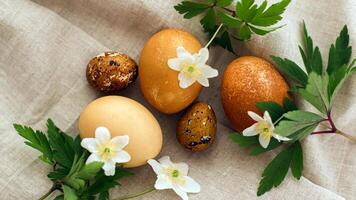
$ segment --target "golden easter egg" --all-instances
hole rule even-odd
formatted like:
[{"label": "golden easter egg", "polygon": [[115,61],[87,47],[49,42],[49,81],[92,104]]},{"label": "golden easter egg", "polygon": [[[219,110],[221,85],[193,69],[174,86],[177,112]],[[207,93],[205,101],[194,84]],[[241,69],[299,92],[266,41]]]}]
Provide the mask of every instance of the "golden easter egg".
[{"label": "golden easter egg", "polygon": [[79,129],[81,138],[95,138],[95,131],[97,127],[105,127],[109,129],[112,137],[123,135],[129,135],[129,144],[123,149],[130,154],[131,158],[129,162],[124,164],[124,167],[130,168],[140,166],[146,164],[147,160],[154,158],[160,153],[162,145],[162,132],[159,124],[156,119],[149,110],[139,103],[131,99],[120,96],[107,96],[95,100],[86,107],[81,114],[79,120]]},{"label": "golden easter egg", "polygon": [[280,104],[283,103],[284,98],[288,97],[289,86],[285,80],[272,64],[262,58],[251,56],[243,56],[231,62],[225,70],[221,86],[221,99],[224,110],[234,129],[240,131],[252,125],[255,122],[248,116],[247,112],[251,111],[262,114],[260,110],[256,107],[256,103],[262,101],[274,101]]},{"label": "golden easter egg", "polygon": [[187,107],[198,97],[202,87],[199,83],[196,82],[188,88],[182,89],[179,85],[178,76],[179,72],[169,68],[167,63],[169,59],[177,57],[177,47],[183,46],[189,53],[197,53],[202,47],[199,41],[191,34],[182,30],[176,29],[165,29],[155,34],[146,42],[140,56],[139,65],[139,78],[141,90],[146,100],[155,108],[161,112],[168,114],[179,112]]}]

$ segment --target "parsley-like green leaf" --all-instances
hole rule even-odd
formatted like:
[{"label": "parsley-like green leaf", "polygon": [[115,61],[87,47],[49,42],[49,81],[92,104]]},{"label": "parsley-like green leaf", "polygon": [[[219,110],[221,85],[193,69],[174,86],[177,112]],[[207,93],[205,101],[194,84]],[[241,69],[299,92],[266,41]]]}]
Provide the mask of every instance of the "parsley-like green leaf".
[{"label": "parsley-like green leaf", "polygon": [[84,180],[90,180],[94,178],[101,169],[104,163],[98,162],[94,162],[87,164],[82,168],[80,170],[76,176],[77,177]]},{"label": "parsley-like green leaf", "polygon": [[69,169],[65,168],[58,168],[48,174],[47,176],[52,180],[58,180],[62,179],[68,175],[69,173]]},{"label": "parsley-like green leaf", "polygon": [[53,153],[47,138],[41,131],[37,131],[35,132],[32,128],[25,126],[23,126],[18,124],[14,124],[15,129],[19,135],[26,139],[25,144],[39,151],[43,154],[40,158],[43,161],[49,164],[54,164],[53,157]]},{"label": "parsley-like green leaf", "polygon": [[279,153],[268,165],[263,172],[262,176],[257,193],[258,197],[262,195],[273,188],[279,186],[286,176],[290,167],[292,171],[294,177],[298,179],[300,178],[302,173],[303,167],[303,155],[301,146],[299,142],[297,141]]},{"label": "parsley-like green leaf", "polygon": [[335,44],[332,44],[329,51],[329,58],[328,62],[327,71],[330,74],[340,67],[341,67],[348,64],[350,60],[352,52],[352,48],[349,44],[349,36],[347,26],[345,25],[340,33],[339,37],[336,40]]},{"label": "parsley-like green leaf", "polygon": [[64,197],[65,200],[79,200],[79,199],[74,189],[70,188],[69,186],[63,185],[63,189]]},{"label": "parsley-like green leaf", "polygon": [[218,12],[218,14],[219,18],[224,25],[229,27],[232,28],[239,28],[241,26],[242,22],[241,20],[237,18],[227,14],[223,12]]},{"label": "parsley-like green leaf", "polygon": [[216,24],[216,15],[214,9],[210,8],[209,10],[208,8],[207,14],[202,18],[200,22],[202,25],[205,31],[213,30]]},{"label": "parsley-like green leaf", "polygon": [[57,127],[55,125],[51,119],[48,119],[47,123],[48,133],[49,142],[54,152],[54,160],[63,167],[67,168],[71,168],[71,166],[73,162],[75,153],[73,147],[73,138],[67,135],[63,132]]},{"label": "parsley-like green leaf", "polygon": [[209,7],[209,5],[201,3],[199,3],[188,1],[184,1],[179,4],[173,7],[181,14],[184,14],[184,18],[189,19],[198,15],[202,13],[208,9]]},{"label": "parsley-like green leaf", "polygon": [[[259,9],[259,10],[254,17],[251,22],[252,24],[260,26],[270,26],[275,24],[281,20],[282,18],[281,16],[284,12],[286,8],[289,4],[292,1],[290,0],[283,0],[279,2],[272,5],[268,8],[266,10],[262,9]],[[260,6],[263,8],[265,8],[267,3],[265,0],[264,3]]]},{"label": "parsley-like green leaf", "polygon": [[300,143],[301,142],[295,142],[295,143],[291,145],[293,145],[292,152],[292,158],[290,166],[291,168],[292,173],[295,178],[299,180],[301,178],[303,169],[303,154],[302,147]]},{"label": "parsley-like green leaf", "polygon": [[232,4],[233,0],[217,0],[216,3],[217,6],[220,7],[226,7]]},{"label": "parsley-like green leaf", "polygon": [[283,72],[282,73],[286,74],[287,76],[303,86],[305,86],[306,85],[308,81],[308,77],[306,73],[295,63],[292,61],[288,59],[283,59],[278,57],[272,56],[271,55],[272,60],[277,64],[279,70]]}]

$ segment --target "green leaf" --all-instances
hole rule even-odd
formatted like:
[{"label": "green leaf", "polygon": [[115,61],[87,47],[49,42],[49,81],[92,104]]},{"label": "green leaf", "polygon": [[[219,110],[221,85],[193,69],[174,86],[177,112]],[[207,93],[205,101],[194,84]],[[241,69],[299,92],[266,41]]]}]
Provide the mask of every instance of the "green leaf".
[{"label": "green leaf", "polygon": [[251,31],[248,25],[247,24],[243,24],[240,29],[237,36],[238,39],[243,41],[244,40],[249,40],[251,37],[252,32]]},{"label": "green leaf", "polygon": [[259,144],[258,139],[255,135],[255,137],[246,137],[244,136],[240,133],[231,133],[229,136],[231,140],[239,144],[239,146],[244,148],[245,147],[249,147],[254,145]]},{"label": "green leaf", "polygon": [[292,79],[303,86],[305,86],[306,85],[308,81],[308,77],[306,73],[295,63],[292,61],[288,59],[283,59],[278,57],[272,56],[271,55],[272,60],[277,64],[278,68],[279,69],[290,78]]},{"label": "green leaf", "polygon": [[257,102],[256,105],[262,112],[268,111],[272,119],[272,121],[275,121],[281,117],[284,113],[284,108],[279,104],[275,102],[269,101],[265,102]]},{"label": "green leaf", "polygon": [[193,2],[189,1],[184,1],[178,4],[179,5],[174,6],[175,10],[179,12],[180,14],[184,14],[184,18],[189,19],[198,15],[202,13],[207,10],[210,6],[206,4]]},{"label": "green leaf", "polygon": [[106,191],[99,194],[99,200],[109,200],[109,193],[110,192]]},{"label": "green leaf", "polygon": [[291,120],[299,122],[319,122],[323,120],[324,118],[319,115],[308,111],[297,110],[295,111],[291,111],[284,114],[284,117]]},{"label": "green leaf", "polygon": [[230,4],[234,1],[232,0],[217,0],[216,3],[217,6],[220,7],[226,7],[230,5],[232,5]]},{"label": "green leaf", "polygon": [[248,24],[250,29],[255,33],[259,35],[265,35],[278,29],[284,26],[268,27],[266,27],[254,25],[252,24]]},{"label": "green leaf", "polygon": [[68,175],[69,174],[69,170],[65,168],[58,168],[48,174],[47,176],[52,180],[58,180],[62,179]]},{"label": "green leaf", "polygon": [[220,17],[219,18],[224,25],[229,27],[230,28],[238,28],[240,27],[242,22],[237,18],[227,14],[223,12],[218,12],[218,14],[216,14]]},{"label": "green leaf", "polygon": [[41,152],[43,155],[40,156],[40,159],[45,162],[52,165],[54,163],[53,158],[53,153],[48,140],[46,136],[40,131],[36,131],[36,132],[31,128],[26,126],[18,125],[20,124],[15,124],[13,125],[18,134],[25,139],[26,139],[25,144]]},{"label": "green leaf", "polygon": [[87,164],[78,172],[77,177],[84,180],[90,180],[94,178],[100,170],[102,167],[104,163],[100,162],[93,162],[88,164]]},{"label": "green leaf", "polygon": [[295,178],[299,180],[301,178],[303,169],[303,154],[302,147],[299,141],[298,141],[293,144],[292,153],[292,158],[290,166],[291,168],[292,173]]},{"label": "green leaf", "polygon": [[90,186],[89,186],[88,190],[89,194],[94,195],[101,193],[106,192],[110,189],[118,185],[119,185],[118,180],[124,177],[131,176],[134,174],[122,168],[116,168],[116,171],[114,176],[105,176],[105,175],[102,170],[96,175],[94,183]]},{"label": "green leaf", "polygon": [[[240,0],[242,1],[238,1],[236,5],[236,14],[241,20],[245,21],[248,17],[252,11],[251,12],[254,2],[254,0]],[[257,13],[257,8],[256,11]]]},{"label": "green leaf", "polygon": [[[251,22],[252,24],[260,26],[270,26],[275,24],[281,20],[282,18],[281,16],[284,12],[291,1],[292,0],[283,0],[279,2],[272,5],[268,8],[265,10],[259,9],[259,10],[258,14],[255,15]],[[265,8],[266,7],[265,2],[259,7]]]},{"label": "green leaf", "polygon": [[283,105],[285,112],[287,112],[291,111],[296,110],[298,109],[294,102],[289,99],[290,98],[285,98],[283,104]]},{"label": "green leaf", "polygon": [[214,9],[210,8],[211,9],[208,9],[207,13],[200,21],[200,22],[202,25],[205,31],[213,30],[216,24],[216,15]]},{"label": "green leaf", "polygon": [[47,123],[48,133],[49,142],[54,152],[53,156],[54,160],[58,162],[58,164],[66,168],[70,168],[73,162],[75,153],[74,150],[73,146],[74,146],[73,142],[73,138],[67,135],[63,132],[57,127],[56,126],[51,119],[48,119]]},{"label": "green leaf", "polygon": [[263,172],[261,181],[260,181],[257,193],[258,197],[262,195],[273,188],[273,186],[276,187],[283,181],[287,173],[292,159],[291,155],[291,151],[289,147],[279,153],[268,165]]},{"label": "green leaf", "polygon": [[273,138],[272,138],[267,148],[262,147],[261,145],[257,145],[251,149],[250,155],[255,156],[259,155],[260,154],[264,153],[268,151],[270,151],[277,148],[277,147],[281,146],[282,142],[280,142],[277,140]]},{"label": "green leaf", "polygon": [[329,57],[328,62],[327,71],[329,75],[337,69],[349,63],[351,56],[352,52],[352,48],[349,44],[349,36],[347,26],[345,25],[336,40],[335,44],[332,44],[329,51]]},{"label": "green leaf", "polygon": [[57,196],[56,196],[54,200],[64,200],[64,195],[59,195]]},{"label": "green leaf", "polygon": [[292,140],[293,141],[301,140],[305,138],[305,137],[309,135],[315,130],[319,123],[313,123],[315,124],[310,124],[310,125],[300,130],[289,136]]},{"label": "green leaf", "polygon": [[65,185],[63,185],[64,200],[77,200],[79,199],[74,190],[71,188]]},{"label": "green leaf", "polygon": [[314,49],[312,38],[308,35],[307,29],[305,23],[303,24],[304,30],[304,51],[300,46],[299,49],[302,56],[305,67],[308,73],[314,72],[320,75],[321,75],[323,70],[322,61],[321,55],[318,47],[314,47],[316,48]]},{"label": "green leaf", "polygon": [[310,103],[321,112],[325,114],[329,113],[330,105],[328,95],[328,85],[329,79],[327,74],[323,74],[323,76],[319,75],[312,71],[309,75],[308,79],[308,83],[306,86],[306,88],[302,88],[298,89],[298,93],[307,101]]}]

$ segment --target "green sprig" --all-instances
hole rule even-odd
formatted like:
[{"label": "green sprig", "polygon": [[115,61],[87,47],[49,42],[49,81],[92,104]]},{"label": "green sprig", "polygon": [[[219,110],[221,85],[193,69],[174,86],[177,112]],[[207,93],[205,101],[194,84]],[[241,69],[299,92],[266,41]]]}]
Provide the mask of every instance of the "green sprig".
[{"label": "green sprig", "polygon": [[253,33],[259,35],[265,35],[282,27],[275,25],[282,19],[282,15],[289,4],[291,0],[283,0],[268,7],[267,6],[267,1],[264,1],[260,6],[253,0],[241,0],[237,2],[233,9],[231,9],[233,0],[216,0],[194,1],[189,1],[185,0],[178,4],[174,8],[187,19],[195,17],[199,15],[203,15],[200,22],[205,32],[207,32],[211,38],[216,31],[220,24],[223,24],[222,30],[219,34],[219,36],[215,38],[212,44],[219,45],[233,53],[233,50],[231,42],[232,38],[243,41],[250,39]]}]

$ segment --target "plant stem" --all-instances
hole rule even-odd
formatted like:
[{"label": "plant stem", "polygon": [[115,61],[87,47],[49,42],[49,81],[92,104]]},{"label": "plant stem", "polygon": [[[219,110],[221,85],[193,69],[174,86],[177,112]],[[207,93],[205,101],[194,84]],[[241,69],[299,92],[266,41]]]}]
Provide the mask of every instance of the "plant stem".
[{"label": "plant stem", "polygon": [[207,48],[211,43],[217,35],[221,28],[222,28],[223,24],[220,24],[220,25],[217,29],[214,34],[209,41],[205,46],[204,48]]},{"label": "plant stem", "polygon": [[154,188],[150,188],[148,189],[147,189],[141,192],[134,194],[123,197],[120,197],[113,200],[125,200],[135,198],[151,192],[157,190]]},{"label": "plant stem", "polygon": [[57,189],[55,183],[50,190],[38,199],[39,200],[43,200],[47,198],[51,193],[52,195],[52,191],[53,192]]},{"label": "plant stem", "polygon": [[330,111],[327,116],[327,119],[323,120],[324,121],[328,121],[330,126],[329,129],[329,130],[316,131],[310,134],[338,134],[345,137],[350,140],[356,143],[356,137],[345,133],[336,128],[335,124],[332,119]]},{"label": "plant stem", "polygon": [[232,10],[227,8],[223,8],[224,10],[231,13],[233,17],[236,16],[236,12]]}]

